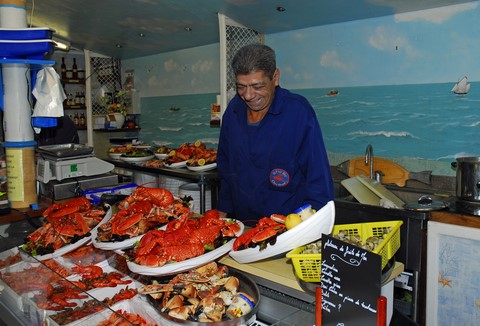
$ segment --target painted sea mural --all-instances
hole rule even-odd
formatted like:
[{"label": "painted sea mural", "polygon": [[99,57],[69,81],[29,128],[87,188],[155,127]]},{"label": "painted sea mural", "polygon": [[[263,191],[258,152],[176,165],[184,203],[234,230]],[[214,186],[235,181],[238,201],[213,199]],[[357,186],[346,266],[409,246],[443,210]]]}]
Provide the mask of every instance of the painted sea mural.
[{"label": "painted sea mural", "polygon": [[[458,156],[479,155],[478,137],[480,100],[480,64],[478,60],[480,27],[477,22],[480,15],[479,1],[474,1],[451,6],[362,20],[265,35],[265,43],[275,49],[281,74],[280,85],[306,96],[315,109],[322,128],[331,164],[335,165],[352,156],[363,156],[368,143],[373,145],[375,155],[392,159],[411,171],[433,170],[434,174],[456,175],[449,164]],[[122,62],[124,68],[135,70],[135,85],[142,97],[142,128],[141,137],[150,142],[175,144],[201,138],[213,144],[217,143],[219,130],[209,126],[210,107],[219,91],[219,44],[181,50]],[[452,92],[453,86],[466,75],[471,87],[466,95],[457,95]],[[336,96],[325,96],[332,89],[340,91]],[[173,113],[168,110],[173,105],[182,109]]]},{"label": "painted sea mural", "polygon": [[[337,96],[326,96],[330,89],[306,89],[294,91],[308,98],[314,108],[321,126],[326,147],[329,153],[339,153],[363,156],[367,144],[372,144],[375,155],[385,157],[407,157],[434,161],[451,162],[458,156],[473,156],[480,155],[480,140],[478,136],[480,125],[480,91],[473,91],[463,97],[451,92],[452,83],[413,85],[354,87],[339,88]],[[185,142],[200,140],[214,147],[218,144],[219,128],[210,127],[210,108],[215,99],[216,94],[201,94],[197,95],[171,96],[142,98],[142,115],[156,117],[155,119],[141,120],[142,140],[152,144],[177,146]],[[471,89],[480,90],[480,83],[474,82]],[[172,106],[179,107],[176,111],[169,110]]]}]

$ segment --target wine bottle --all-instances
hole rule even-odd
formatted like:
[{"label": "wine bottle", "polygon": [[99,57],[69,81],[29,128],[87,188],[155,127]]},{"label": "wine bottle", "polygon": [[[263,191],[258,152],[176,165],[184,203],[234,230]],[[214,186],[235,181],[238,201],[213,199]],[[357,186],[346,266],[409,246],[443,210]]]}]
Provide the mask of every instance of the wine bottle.
[{"label": "wine bottle", "polygon": [[78,112],[75,112],[74,115],[74,119],[73,121],[75,126],[78,127],[79,125],[79,119]]},{"label": "wine bottle", "polygon": [[80,127],[85,127],[86,125],[86,121],[84,113],[81,113],[80,118],[80,119],[79,123]]},{"label": "wine bottle", "polygon": [[72,72],[73,78],[74,79],[78,79],[78,68],[76,62],[76,58],[73,58]]},{"label": "wine bottle", "polygon": [[66,58],[62,57],[61,70],[61,79],[66,79],[66,68],[65,59]]}]

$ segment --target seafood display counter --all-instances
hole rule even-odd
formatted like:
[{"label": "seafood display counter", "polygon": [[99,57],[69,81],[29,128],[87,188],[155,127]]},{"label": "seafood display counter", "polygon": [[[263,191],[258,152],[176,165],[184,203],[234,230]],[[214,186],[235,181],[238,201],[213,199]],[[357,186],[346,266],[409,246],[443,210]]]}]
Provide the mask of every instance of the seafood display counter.
[{"label": "seafood display counter", "polygon": [[[153,325],[173,325],[176,324],[159,315],[158,310],[154,309],[145,296],[136,295],[136,289],[149,282],[151,278],[126,271],[122,256],[110,251],[99,251],[87,244],[76,253],[45,261],[39,261],[30,256],[26,256],[15,247],[0,254],[2,262],[0,285],[2,289],[0,296],[0,326],[2,321],[7,325],[111,325],[113,318],[121,319],[125,318],[116,312],[119,308],[137,313]],[[306,293],[297,285],[290,267],[283,258],[264,263],[241,265],[229,258],[225,257],[219,260],[233,270],[247,275],[254,280],[260,288],[261,298],[257,315],[247,324],[242,323],[238,325],[269,325],[314,323],[314,315],[313,311],[315,304],[313,296]],[[87,263],[86,259],[93,259],[90,263],[103,260],[95,266],[100,266],[106,275],[122,271],[117,277],[119,283],[116,287],[73,292],[65,280],[74,281],[67,271],[74,261],[81,261]],[[76,307],[61,311],[51,310],[52,306],[76,302]],[[54,284],[55,291],[51,293],[46,290]],[[279,267],[275,272],[267,272],[273,266]],[[78,273],[87,272],[73,268]],[[265,273],[256,273],[263,269]],[[286,285],[278,283],[285,281]],[[252,274],[242,270],[249,270]]]},{"label": "seafood display counter", "polygon": [[210,186],[211,192],[211,207],[216,207],[216,203],[217,199],[219,178],[217,170],[203,171],[193,171],[186,168],[156,167],[158,168],[147,167],[142,165],[118,160],[106,159],[105,161],[114,164],[117,169],[121,169],[133,171],[145,172],[150,174],[167,176],[176,178],[180,178],[193,181],[198,183],[200,191],[200,213],[205,212],[206,202],[205,204],[207,186]]},{"label": "seafood display counter", "polygon": [[[190,209],[160,189],[138,187],[130,199],[138,198],[132,207],[140,208],[148,205],[141,195],[161,193],[164,200],[170,198],[161,215],[153,215],[155,221],[174,212],[181,216],[167,223],[172,229],[165,233],[158,228],[145,233],[132,250],[131,238],[113,238],[105,244],[98,234],[101,229],[105,236],[114,234],[123,235],[127,229],[131,236],[137,219],[123,219],[131,209],[119,205],[87,205],[88,200],[82,197],[60,204],[54,203],[36,216],[23,215],[31,226],[22,236],[17,225],[10,225],[8,229],[18,231],[1,240],[0,261],[0,320],[9,325],[112,325],[110,318],[122,318],[121,311],[140,316],[152,325],[170,325],[173,309],[185,307],[189,318],[197,318],[205,312],[203,299],[217,294],[222,288],[230,292],[231,303],[222,302],[222,311],[234,302],[241,292],[252,298],[248,303],[252,308],[235,319],[225,320],[222,312],[220,319],[201,317],[220,321],[226,325],[314,325],[316,304],[314,292],[319,283],[299,282],[291,261],[285,257],[285,250],[299,245],[295,241],[309,242],[334,228],[333,201],[297,226],[279,235],[274,245],[260,251],[252,247],[231,251],[244,229],[243,222],[219,218],[213,210],[198,220],[186,212]],[[176,239],[203,239],[224,231],[227,240],[208,252],[182,260],[175,257],[188,251],[183,249],[194,247],[195,243],[177,244]],[[228,285],[236,291],[228,290],[226,284],[232,274],[243,280]],[[189,297],[183,291],[195,286],[195,297]],[[182,304],[186,298],[196,300],[189,308]],[[153,205],[160,197],[143,196]],[[178,306],[172,307],[175,297],[184,296]],[[233,232],[238,236],[235,241],[227,236]],[[240,244],[248,243],[250,237],[241,238]],[[264,230],[257,225],[250,230]],[[209,227],[198,230],[200,224]],[[275,221],[267,218],[269,226]],[[59,246],[55,245],[59,239],[63,243]],[[392,272],[390,277],[395,277],[398,273]],[[55,236],[48,236],[53,229]],[[214,268],[202,269],[213,264]],[[160,212],[157,208],[148,212]],[[208,291],[200,296],[196,294]]]}]

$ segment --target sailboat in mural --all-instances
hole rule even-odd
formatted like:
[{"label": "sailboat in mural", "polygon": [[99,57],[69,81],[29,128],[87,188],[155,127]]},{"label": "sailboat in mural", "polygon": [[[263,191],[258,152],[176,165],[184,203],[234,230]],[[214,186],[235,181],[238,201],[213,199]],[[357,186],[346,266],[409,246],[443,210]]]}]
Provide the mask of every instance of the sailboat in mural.
[{"label": "sailboat in mural", "polygon": [[451,91],[458,95],[466,95],[468,92],[470,88],[470,85],[466,76],[465,76],[454,85]]}]

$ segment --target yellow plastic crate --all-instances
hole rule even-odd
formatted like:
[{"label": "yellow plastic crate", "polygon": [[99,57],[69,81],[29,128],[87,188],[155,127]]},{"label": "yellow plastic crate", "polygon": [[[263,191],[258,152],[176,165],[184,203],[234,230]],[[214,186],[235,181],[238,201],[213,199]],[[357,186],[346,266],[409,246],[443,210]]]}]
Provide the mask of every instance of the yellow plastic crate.
[{"label": "yellow plastic crate", "polygon": [[321,282],[321,254],[303,254],[303,252],[306,248],[306,246],[301,246],[287,253],[286,257],[291,259],[297,276],[302,280],[306,282]]},{"label": "yellow plastic crate", "polygon": [[[335,235],[342,231],[346,232],[349,235],[360,235],[364,242],[370,237],[383,235],[385,228],[393,228],[385,237],[383,241],[372,251],[382,256],[382,270],[394,255],[400,246],[400,228],[403,223],[402,221],[387,221],[385,222],[378,222],[350,224],[335,225],[331,235]],[[291,259],[296,273],[299,278],[306,282],[321,282],[321,254],[302,254],[307,246],[301,246],[287,253],[286,257]]]}]

